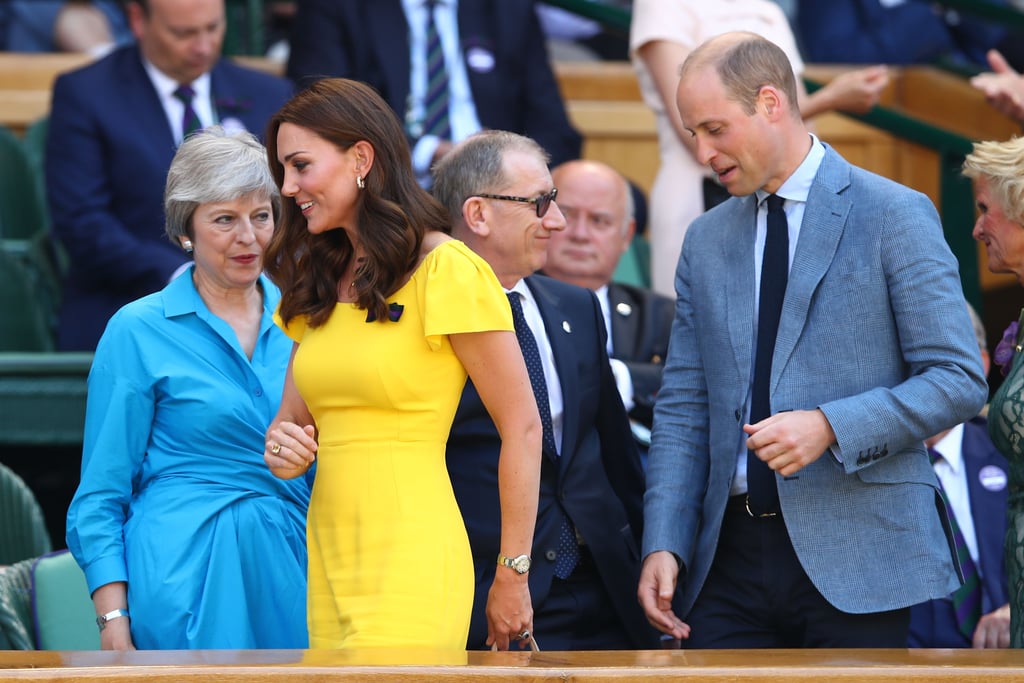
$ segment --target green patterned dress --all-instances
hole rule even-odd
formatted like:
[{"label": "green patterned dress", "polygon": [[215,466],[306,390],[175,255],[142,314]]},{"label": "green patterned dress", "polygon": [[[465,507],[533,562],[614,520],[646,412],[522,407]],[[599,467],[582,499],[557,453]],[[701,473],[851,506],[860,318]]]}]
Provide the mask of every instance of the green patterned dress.
[{"label": "green patterned dress", "polygon": [[988,417],[988,428],[993,442],[1009,461],[1009,494],[1008,527],[1005,545],[1005,557],[1009,586],[1009,601],[1011,609],[1011,647],[1018,648],[1024,647],[1024,571],[1024,355],[1021,351],[1024,325],[1017,341],[1011,369],[991,401]]}]

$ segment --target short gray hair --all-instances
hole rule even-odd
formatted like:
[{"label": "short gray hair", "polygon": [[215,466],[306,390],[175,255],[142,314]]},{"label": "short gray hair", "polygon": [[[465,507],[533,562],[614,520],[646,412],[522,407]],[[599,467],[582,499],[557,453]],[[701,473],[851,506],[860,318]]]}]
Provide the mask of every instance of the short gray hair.
[{"label": "short gray hair", "polygon": [[212,126],[187,137],[177,150],[168,172],[164,196],[165,230],[167,236],[176,246],[182,236],[192,237],[192,219],[197,207],[202,204],[229,201],[254,194],[271,200],[275,223],[280,215],[280,194],[269,168],[265,148],[253,134],[244,131],[229,133],[220,126]]},{"label": "short gray hair", "polygon": [[499,193],[509,185],[512,179],[506,177],[504,162],[506,153],[516,151],[535,156],[547,164],[550,157],[533,138],[502,130],[486,130],[475,134],[459,143],[433,167],[433,193],[436,199],[447,208],[454,223],[462,221],[462,206],[470,196],[482,193]]}]

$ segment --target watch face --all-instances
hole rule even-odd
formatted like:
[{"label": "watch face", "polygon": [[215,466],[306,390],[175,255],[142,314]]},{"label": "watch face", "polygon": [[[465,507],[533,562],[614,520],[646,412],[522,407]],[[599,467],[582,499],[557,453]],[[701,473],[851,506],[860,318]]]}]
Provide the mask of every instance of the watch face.
[{"label": "watch face", "polygon": [[511,560],[511,566],[518,574],[523,574],[530,570],[530,558],[524,554]]}]

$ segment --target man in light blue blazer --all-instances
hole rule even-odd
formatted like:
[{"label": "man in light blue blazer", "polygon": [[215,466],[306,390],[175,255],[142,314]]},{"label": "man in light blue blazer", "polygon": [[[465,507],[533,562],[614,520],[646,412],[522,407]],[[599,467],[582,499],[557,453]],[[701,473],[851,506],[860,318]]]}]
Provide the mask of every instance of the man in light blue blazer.
[{"label": "man in light blue blazer", "polygon": [[[976,415],[988,395],[957,272],[933,206],[925,196],[852,166],[807,131],[796,108],[793,72],[782,50],[755,34],[731,33],[713,39],[692,53],[681,70],[679,108],[700,160],[710,165],[733,198],[697,219],[687,232],[676,275],[676,312],[662,385],[656,405],[645,498],[644,563],[637,593],[651,623],[691,647],[905,647],[910,605],[949,594],[959,583],[949,529],[923,439]],[[768,252],[782,255],[782,275],[760,280],[762,270],[772,273]],[[773,316],[759,295],[782,289],[781,304]],[[755,361],[759,329],[775,348]],[[758,390],[767,398],[766,418],[751,414]],[[681,594],[678,612],[671,608],[677,586]],[[785,211],[780,230],[777,205]]]}]

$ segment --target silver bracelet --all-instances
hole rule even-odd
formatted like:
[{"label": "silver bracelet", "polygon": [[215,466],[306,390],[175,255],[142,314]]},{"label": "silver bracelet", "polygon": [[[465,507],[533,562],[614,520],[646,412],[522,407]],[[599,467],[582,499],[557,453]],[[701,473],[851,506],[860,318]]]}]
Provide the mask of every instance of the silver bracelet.
[{"label": "silver bracelet", "polygon": [[130,617],[129,613],[127,609],[116,609],[106,613],[96,618],[96,621],[99,631],[103,632],[108,622],[114,619],[122,617]]}]

